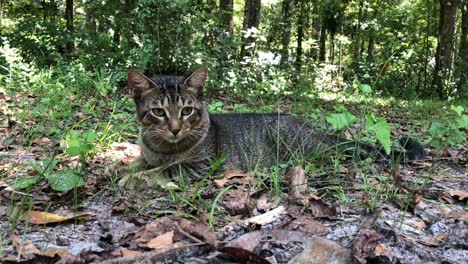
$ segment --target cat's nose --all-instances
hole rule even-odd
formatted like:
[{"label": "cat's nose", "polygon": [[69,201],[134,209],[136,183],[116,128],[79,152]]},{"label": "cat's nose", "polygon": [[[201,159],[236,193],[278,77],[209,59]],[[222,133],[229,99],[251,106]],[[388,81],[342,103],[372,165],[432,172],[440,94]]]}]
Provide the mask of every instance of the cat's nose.
[{"label": "cat's nose", "polygon": [[180,131],[182,129],[174,129],[170,132],[172,132],[174,136],[178,136],[177,135]]}]

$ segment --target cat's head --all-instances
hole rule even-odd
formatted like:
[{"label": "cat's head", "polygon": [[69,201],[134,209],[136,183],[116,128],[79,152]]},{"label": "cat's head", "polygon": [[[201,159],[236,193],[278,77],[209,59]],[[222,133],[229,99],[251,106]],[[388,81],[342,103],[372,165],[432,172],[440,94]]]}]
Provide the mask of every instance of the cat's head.
[{"label": "cat's head", "polygon": [[171,76],[158,76],[153,79],[147,77],[137,71],[131,70],[128,73],[128,91],[135,101],[137,109],[137,115],[143,126],[143,139],[147,138],[154,142],[161,144],[170,144],[181,143],[195,140],[200,137],[206,132],[207,122],[209,123],[208,113],[203,100],[203,91],[207,77],[207,68],[203,66],[187,77]]}]

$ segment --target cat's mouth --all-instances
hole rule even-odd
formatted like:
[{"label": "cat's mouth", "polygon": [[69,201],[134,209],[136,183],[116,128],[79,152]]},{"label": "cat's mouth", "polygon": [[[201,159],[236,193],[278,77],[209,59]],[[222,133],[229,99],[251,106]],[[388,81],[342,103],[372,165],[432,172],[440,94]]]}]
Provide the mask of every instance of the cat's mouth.
[{"label": "cat's mouth", "polygon": [[164,137],[164,138],[168,143],[175,144],[180,142],[184,137],[185,136],[179,135],[173,135],[171,134]]}]

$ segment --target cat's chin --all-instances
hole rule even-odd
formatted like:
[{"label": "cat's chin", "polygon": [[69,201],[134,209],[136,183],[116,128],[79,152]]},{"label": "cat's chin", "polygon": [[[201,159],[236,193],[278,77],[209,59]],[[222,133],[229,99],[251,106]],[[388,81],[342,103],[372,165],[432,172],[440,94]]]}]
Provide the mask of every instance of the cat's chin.
[{"label": "cat's chin", "polygon": [[164,139],[167,143],[171,144],[175,144],[180,143],[183,141],[184,137],[165,137]]}]

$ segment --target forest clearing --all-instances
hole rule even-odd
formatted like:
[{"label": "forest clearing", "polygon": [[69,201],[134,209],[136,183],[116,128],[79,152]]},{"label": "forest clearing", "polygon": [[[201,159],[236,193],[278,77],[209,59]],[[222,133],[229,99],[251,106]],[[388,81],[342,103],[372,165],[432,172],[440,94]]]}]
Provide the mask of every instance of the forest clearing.
[{"label": "forest clearing", "polygon": [[82,0],[0,0],[0,263],[456,263],[468,263],[468,81],[468,2],[463,0],[418,1],[402,0],[115,0],[92,1]]}]

